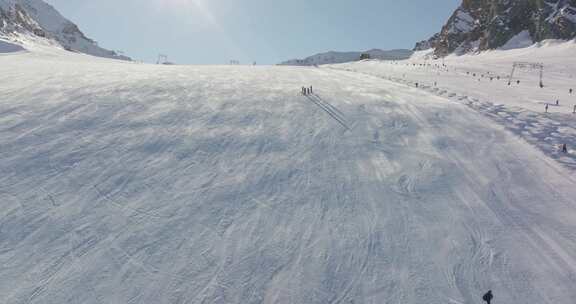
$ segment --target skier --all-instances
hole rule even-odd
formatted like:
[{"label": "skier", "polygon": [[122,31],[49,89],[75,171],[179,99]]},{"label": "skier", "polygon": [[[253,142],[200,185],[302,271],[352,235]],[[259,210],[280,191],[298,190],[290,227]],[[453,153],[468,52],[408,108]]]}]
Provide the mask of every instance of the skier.
[{"label": "skier", "polygon": [[562,148],[562,152],[566,154],[568,153],[567,146],[567,144],[563,144]]},{"label": "skier", "polygon": [[489,304],[490,304],[492,299],[493,299],[492,291],[490,290],[483,296],[483,300]]},{"label": "skier", "polygon": [[549,106],[547,103],[545,107],[545,112],[548,113],[548,110]]},{"label": "skier", "polygon": [[557,107],[559,104],[559,100],[557,98],[556,103]]},{"label": "skier", "polygon": [[569,90],[570,95],[571,94],[573,93],[573,89],[571,87]]},{"label": "skier", "polygon": [[573,110],[573,114],[576,114],[576,105],[575,105]]},{"label": "skier", "polygon": [[310,86],[310,93],[313,94],[313,86]]}]

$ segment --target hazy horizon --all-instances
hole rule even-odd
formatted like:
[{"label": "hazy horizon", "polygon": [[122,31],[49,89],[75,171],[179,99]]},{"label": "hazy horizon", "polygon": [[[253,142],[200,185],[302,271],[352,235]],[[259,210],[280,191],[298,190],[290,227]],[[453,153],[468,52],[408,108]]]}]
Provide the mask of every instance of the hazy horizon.
[{"label": "hazy horizon", "polygon": [[408,3],[398,3],[394,1],[368,1],[360,5],[352,2],[341,2],[298,0],[290,2],[255,0],[240,0],[236,1],[216,0],[209,2],[201,0],[125,0],[120,3],[112,0],[89,1],[69,0],[45,0],[78,26],[84,33],[105,48],[122,51],[133,59],[154,62],[160,53],[168,55],[170,61],[185,64],[220,64],[235,60],[245,63],[275,64],[289,59],[300,58],[327,51],[360,51],[377,48],[382,49],[411,49],[416,42],[427,38],[437,32],[460,2],[456,0],[444,1],[440,4],[422,0],[415,0]]}]

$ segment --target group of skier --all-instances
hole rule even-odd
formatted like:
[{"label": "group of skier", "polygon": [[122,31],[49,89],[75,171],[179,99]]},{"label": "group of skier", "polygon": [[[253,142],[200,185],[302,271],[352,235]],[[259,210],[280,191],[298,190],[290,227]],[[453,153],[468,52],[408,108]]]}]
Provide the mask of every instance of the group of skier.
[{"label": "group of skier", "polygon": [[[549,105],[551,104],[547,103],[545,105],[545,112],[548,113],[549,107]],[[576,105],[573,106],[573,112],[571,113],[576,114]],[[556,100],[555,103],[556,106],[559,106],[560,105],[560,101],[558,100]]]},{"label": "group of skier", "polygon": [[301,93],[304,95],[312,95],[313,93],[313,87],[311,86],[309,87],[302,87],[302,89]]}]

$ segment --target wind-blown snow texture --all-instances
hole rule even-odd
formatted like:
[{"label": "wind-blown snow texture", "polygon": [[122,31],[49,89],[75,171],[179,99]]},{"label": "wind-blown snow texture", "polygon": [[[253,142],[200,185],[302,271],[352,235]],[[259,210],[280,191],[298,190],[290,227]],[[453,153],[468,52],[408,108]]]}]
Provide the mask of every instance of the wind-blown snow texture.
[{"label": "wind-blown snow texture", "polygon": [[[435,95],[446,97],[480,112],[520,137],[538,147],[550,157],[555,159],[572,170],[576,169],[576,109],[576,87],[574,82],[576,67],[576,43],[550,40],[527,48],[507,50],[489,51],[478,55],[452,56],[434,60],[432,50],[416,53],[410,60],[397,62],[368,61],[351,64],[327,66],[334,69],[353,71],[421,88]],[[539,85],[539,71],[531,69],[517,69],[510,83],[510,75],[514,62],[540,63],[544,64],[543,89]],[[563,153],[559,147],[566,143],[571,153]]]},{"label": "wind-blown snow texture", "polygon": [[[499,303],[518,304],[527,302],[569,304],[575,299],[576,245],[576,183],[562,167],[485,116],[445,98],[371,76],[327,69],[288,67],[230,67],[156,66],[111,62],[70,54],[43,54],[32,52],[0,56],[0,147],[0,298],[9,303],[366,303],[479,303],[483,292],[492,288]],[[298,93],[302,85],[314,84],[317,104]],[[327,113],[331,111],[345,118],[352,130],[348,131]]]}]

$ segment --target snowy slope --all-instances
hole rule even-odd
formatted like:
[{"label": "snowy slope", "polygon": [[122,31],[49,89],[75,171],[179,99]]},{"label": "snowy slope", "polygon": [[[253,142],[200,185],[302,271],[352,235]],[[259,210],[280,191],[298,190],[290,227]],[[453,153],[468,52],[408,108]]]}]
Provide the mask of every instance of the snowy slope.
[{"label": "snowy slope", "polygon": [[9,41],[0,40],[0,54],[5,53],[10,53],[24,51],[24,48],[21,46],[13,43],[7,42]]},{"label": "snowy slope", "polygon": [[371,59],[390,60],[397,60],[408,59],[413,53],[412,51],[399,49],[397,50],[387,50],[374,49],[363,52],[336,52],[332,51],[318,54],[302,59],[297,59],[291,60],[281,63],[281,65],[302,66],[308,66],[352,62],[360,60],[362,54],[369,54]]},{"label": "snowy slope", "polygon": [[[417,52],[410,60],[391,63],[383,62],[363,62],[330,66],[335,69],[348,70],[379,77],[414,86],[418,83],[420,88],[437,95],[448,97],[481,112],[529,142],[537,146],[548,155],[571,168],[576,169],[576,114],[573,113],[576,105],[576,41],[547,41],[526,48],[485,52],[478,55],[450,56],[443,59],[434,60],[431,51]],[[510,86],[509,84],[513,62],[543,63],[544,67],[543,82],[545,88],[539,88],[539,70],[521,69],[516,70]],[[575,152],[568,155],[560,152],[558,147],[565,143]],[[548,113],[545,113],[545,104],[549,105]],[[523,40],[519,36],[518,43]]]},{"label": "snowy slope", "polygon": [[[67,303],[408,303],[479,303],[483,292],[492,288],[499,303],[522,304],[527,302],[573,304],[576,267],[576,182],[569,171],[483,115],[449,99],[375,77],[352,72],[300,67],[215,67],[139,65],[102,60],[73,54],[37,52],[0,55],[0,147],[0,299],[9,304],[30,303],[56,304]],[[314,85],[317,96],[307,98],[298,94],[301,85]],[[348,132],[334,117],[352,129]]]},{"label": "snowy slope", "polygon": [[41,0],[0,0],[0,38],[9,39],[24,45],[29,44],[54,44],[62,47],[67,50],[78,52],[100,57],[125,60],[130,60],[130,58],[120,55],[115,52],[99,47],[96,42],[86,37],[75,24],[63,17],[55,8]]}]

